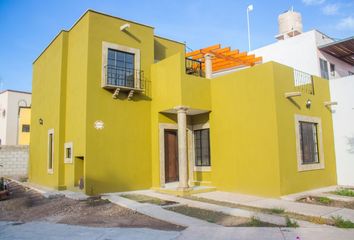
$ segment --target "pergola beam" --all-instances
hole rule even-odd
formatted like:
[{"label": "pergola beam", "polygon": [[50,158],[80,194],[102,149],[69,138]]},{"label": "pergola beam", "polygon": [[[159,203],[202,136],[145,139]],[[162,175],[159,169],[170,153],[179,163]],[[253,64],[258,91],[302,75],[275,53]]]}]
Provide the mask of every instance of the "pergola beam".
[{"label": "pergola beam", "polygon": [[[262,61],[262,57],[256,57],[254,54],[248,55],[247,52],[241,52],[237,49],[231,51],[231,47],[221,48],[221,44],[218,44],[211,46],[185,54],[188,59],[198,60],[202,62],[205,63],[205,58],[206,54],[211,54],[212,58],[208,60],[212,62],[212,71],[218,71],[235,67],[242,66],[253,66],[257,63]],[[205,69],[206,68],[205,64],[202,64],[202,68]]]}]

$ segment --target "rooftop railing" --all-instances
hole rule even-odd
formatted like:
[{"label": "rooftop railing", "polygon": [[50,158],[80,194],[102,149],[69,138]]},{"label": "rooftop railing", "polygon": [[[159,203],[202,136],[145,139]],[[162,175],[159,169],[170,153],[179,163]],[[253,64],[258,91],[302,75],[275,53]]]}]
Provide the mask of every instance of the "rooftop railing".
[{"label": "rooftop railing", "polygon": [[188,58],[185,58],[185,60],[186,74],[191,75],[197,76],[200,77],[204,77],[203,67],[202,66],[203,62],[196,60]]},{"label": "rooftop railing", "polygon": [[298,70],[294,69],[294,84],[296,89],[301,92],[314,95],[314,84],[312,75],[309,74]]}]

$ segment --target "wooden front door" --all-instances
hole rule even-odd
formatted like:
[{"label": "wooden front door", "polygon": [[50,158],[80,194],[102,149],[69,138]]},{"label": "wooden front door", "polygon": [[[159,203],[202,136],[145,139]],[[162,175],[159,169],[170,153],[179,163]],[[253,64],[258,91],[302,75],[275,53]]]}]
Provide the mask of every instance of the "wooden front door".
[{"label": "wooden front door", "polygon": [[166,183],[170,182],[174,182],[179,180],[179,176],[178,157],[178,143],[177,130],[165,130],[164,134],[165,156],[165,181]]}]

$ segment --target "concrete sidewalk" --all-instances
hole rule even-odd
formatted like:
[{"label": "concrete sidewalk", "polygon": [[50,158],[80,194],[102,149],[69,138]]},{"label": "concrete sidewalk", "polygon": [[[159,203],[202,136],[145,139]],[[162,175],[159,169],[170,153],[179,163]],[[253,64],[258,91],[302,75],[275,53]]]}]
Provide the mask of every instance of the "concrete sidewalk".
[{"label": "concrete sidewalk", "polygon": [[262,208],[281,208],[288,212],[292,212],[310,216],[326,218],[330,218],[333,216],[341,216],[345,219],[349,220],[354,221],[354,210],[350,209],[323,206],[290,201],[279,199],[268,198],[258,197],[241,194],[232,193],[226,192],[216,191],[212,192],[196,194],[195,196],[214,200],[240,204],[247,206]]},{"label": "concrete sidewalk", "polygon": [[[144,191],[137,191],[136,193],[145,195],[161,199],[177,202],[181,204],[187,205],[191,207],[200,208],[209,210],[223,213],[229,215],[239,217],[244,217],[248,218],[255,217],[262,221],[278,225],[286,225],[286,221],[285,217],[269,214],[241,209],[227,207],[209,203],[187,199],[170,195],[163,194],[148,190]],[[304,221],[296,220],[300,227],[332,227],[325,225],[319,225]]]},{"label": "concrete sidewalk", "polygon": [[254,228],[250,227],[230,228],[221,227],[215,228],[201,227],[190,227],[181,232],[171,231],[165,231],[142,228],[99,228],[48,223],[44,222],[35,222],[20,224],[0,221],[0,239],[5,240],[99,240],[193,240],[197,239],[224,240],[253,240],[257,239],[268,240],[297,240],[297,236],[301,240],[317,240],[315,239],[328,240],[338,239],[343,240],[354,240],[354,230],[348,230],[323,228],[299,228],[295,229],[285,228]]}]

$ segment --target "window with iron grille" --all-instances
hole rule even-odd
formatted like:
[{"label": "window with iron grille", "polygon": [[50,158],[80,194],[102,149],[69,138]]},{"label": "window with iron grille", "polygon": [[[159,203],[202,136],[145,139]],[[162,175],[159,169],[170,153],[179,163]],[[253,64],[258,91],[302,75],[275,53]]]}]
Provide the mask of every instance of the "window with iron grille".
[{"label": "window with iron grille", "polygon": [[209,166],[211,165],[210,160],[210,144],[209,129],[202,129],[198,130],[194,130],[194,137],[195,157],[195,165],[198,166]]},{"label": "window with iron grille", "polygon": [[22,132],[30,132],[30,125],[26,124],[23,124],[22,127]]},{"label": "window with iron grille", "polygon": [[317,123],[308,122],[304,122],[300,121],[299,123],[300,133],[301,139],[300,137],[301,145],[301,156],[302,164],[310,164],[319,163],[318,143],[317,128]]},{"label": "window with iron grille", "polygon": [[107,73],[107,85],[122,86],[134,88],[134,54],[117,50],[112,49],[108,49]]}]

